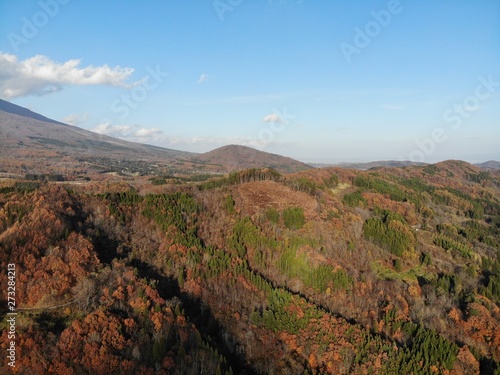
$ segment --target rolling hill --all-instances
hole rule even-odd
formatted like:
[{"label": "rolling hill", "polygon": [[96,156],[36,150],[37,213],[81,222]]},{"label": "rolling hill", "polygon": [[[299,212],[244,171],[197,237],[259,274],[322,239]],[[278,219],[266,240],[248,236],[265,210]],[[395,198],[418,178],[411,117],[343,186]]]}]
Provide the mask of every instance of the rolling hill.
[{"label": "rolling hill", "polygon": [[[93,184],[67,185],[51,182],[1,181],[0,189],[0,267],[16,264],[16,298],[18,302],[17,351],[17,373],[38,374],[202,374],[440,374],[459,375],[500,373],[500,177],[497,171],[485,171],[465,162],[452,160],[430,165],[362,171],[337,167],[314,169],[283,175],[269,169],[249,169],[197,183],[166,183],[158,192],[134,179],[120,185]],[[2,343],[7,341],[6,320],[2,321]],[[5,361],[0,366],[0,373],[11,373]],[[0,313],[6,314],[7,301],[2,298]],[[8,283],[7,272],[1,272],[0,283]]]},{"label": "rolling hill", "polygon": [[4,100],[0,99],[0,112],[2,112],[17,115],[22,117],[40,121],[45,122],[57,124],[64,124],[53,120],[32,111],[28,109],[14,104]]},{"label": "rolling hill", "polygon": [[290,158],[257,150],[249,147],[238,145],[227,145],[203,154],[195,156],[192,160],[205,166],[218,168],[220,171],[227,172],[250,168],[271,168],[282,173],[290,173],[297,172],[302,170],[311,169],[311,166]]},{"label": "rolling hill", "polygon": [[82,174],[87,172],[102,173],[110,172],[128,175],[161,175],[177,173],[224,173],[247,168],[259,168],[270,167],[284,173],[308,169],[307,165],[295,160],[277,155],[263,152],[242,146],[226,146],[201,155],[143,144],[131,142],[91,132],[80,128],[55,121],[4,100],[0,100],[0,160],[2,160],[2,172],[22,175],[28,173],[55,173],[66,174],[76,172]]},{"label": "rolling hill", "polygon": [[496,170],[500,169],[500,161],[490,160],[482,163],[476,164],[475,165],[483,169]]},{"label": "rolling hill", "polygon": [[76,171],[93,170],[100,172],[129,170],[131,173],[141,171],[152,172],[151,164],[160,163],[166,168],[179,157],[191,156],[190,153],[130,142],[99,134],[55,121],[11,103],[0,100],[0,156],[3,172],[18,173],[68,173],[72,168]]},{"label": "rolling hill", "polygon": [[[297,161],[234,144],[199,155],[117,140],[54,121],[17,106],[2,102],[0,113],[0,164],[3,171],[19,170],[20,178],[0,178],[0,268],[16,270],[16,373],[37,374],[296,374],[428,374],[471,375],[500,374],[500,173],[454,159],[427,165],[392,166],[386,163],[367,170],[334,167],[313,169]],[[104,180],[85,183],[44,179],[28,182],[23,174],[51,171],[86,175],[90,170],[101,171]],[[157,174],[163,169],[205,173],[213,177],[205,180],[131,178],[127,173]],[[6,296],[0,298],[1,343],[8,343],[8,303]],[[14,277],[0,271],[0,284],[7,285]],[[12,373],[7,361],[0,363],[0,373]],[[126,176],[109,176],[106,171],[119,171]]]}]

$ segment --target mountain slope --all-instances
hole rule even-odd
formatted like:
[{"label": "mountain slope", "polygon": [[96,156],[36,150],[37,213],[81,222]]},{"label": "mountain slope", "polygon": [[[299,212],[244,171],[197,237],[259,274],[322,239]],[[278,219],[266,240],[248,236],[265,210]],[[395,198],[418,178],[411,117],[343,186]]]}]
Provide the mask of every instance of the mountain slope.
[{"label": "mountain slope", "polygon": [[[160,163],[166,168],[179,157],[191,156],[191,153],[131,142],[99,134],[52,120],[24,108],[2,100],[0,104],[0,157],[4,171],[15,173],[67,173],[71,169],[82,171],[88,169],[100,171],[117,171],[126,170],[130,172],[150,172],[152,163]],[[118,166],[121,162],[125,167]]]},{"label": "mountain slope", "polygon": [[[0,267],[16,264],[16,296],[22,323],[17,326],[18,373],[36,374],[53,373],[132,374],[202,373],[241,374],[498,374],[500,367],[500,176],[494,171],[487,173],[465,162],[449,161],[423,167],[387,168],[363,171],[332,167],[282,175],[270,170],[247,170],[219,177],[221,183],[175,184],[155,194],[135,180],[117,190],[94,184],[67,189],[51,182],[27,188],[25,182],[11,183],[0,188],[0,242],[6,251],[0,252]],[[0,284],[9,282],[6,272],[0,274]],[[0,367],[0,373],[10,373],[5,361]],[[2,339],[6,342],[8,330],[4,328]]]},{"label": "mountain slope", "polygon": [[0,111],[24,117],[42,121],[47,122],[58,124],[63,124],[56,121],[48,118],[32,111],[28,109],[14,104],[1,99],[0,100]]},{"label": "mountain slope", "polygon": [[168,174],[197,172],[202,173],[225,173],[241,169],[270,167],[284,173],[310,169],[308,165],[289,158],[256,150],[248,147],[231,145],[223,147],[201,155],[197,154],[126,141],[108,136],[95,133],[73,126],[58,122],[14,104],[0,100],[0,158],[2,165],[0,172],[16,173],[20,175],[28,173],[58,173],[67,174],[69,170],[84,173],[89,171],[98,172],[117,172],[121,174]]},{"label": "mountain slope", "polygon": [[278,155],[257,150],[249,147],[238,145],[227,145],[194,157],[192,161],[205,164],[208,166],[217,167],[222,171],[229,172],[249,168],[272,168],[283,173],[289,173],[304,170],[312,168],[311,167],[294,159]]},{"label": "mountain slope", "polygon": [[479,164],[474,164],[478,167],[479,167],[483,169],[498,170],[500,169],[500,161],[490,160]]},{"label": "mountain slope", "polygon": [[410,161],[383,160],[385,161],[377,161],[362,163],[341,163],[336,166],[346,168],[350,168],[354,169],[367,170],[374,168],[389,167],[394,167],[417,166],[422,166],[427,163],[414,162]]}]

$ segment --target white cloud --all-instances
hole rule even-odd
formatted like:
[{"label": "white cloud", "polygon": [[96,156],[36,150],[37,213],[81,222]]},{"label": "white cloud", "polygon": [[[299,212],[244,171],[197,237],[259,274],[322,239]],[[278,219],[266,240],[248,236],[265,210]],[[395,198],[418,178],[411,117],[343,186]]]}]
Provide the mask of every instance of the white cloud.
[{"label": "white cloud", "polygon": [[163,134],[163,131],[157,128],[149,128],[139,127],[138,125],[130,126],[129,125],[113,124],[110,122],[106,121],[99,124],[91,130],[96,133],[113,137],[135,142],[147,142],[160,143],[166,140],[166,138]]},{"label": "white cloud", "polygon": [[208,74],[204,73],[202,73],[197,82],[199,84],[206,82],[208,79]]},{"label": "white cloud", "polygon": [[242,137],[210,137],[206,136],[186,137],[171,137],[165,137],[159,142],[155,144],[164,147],[193,152],[204,152],[212,150],[219,147],[231,144],[236,144],[255,147],[257,142],[253,139]]},{"label": "white cloud", "polygon": [[141,128],[133,133],[134,136],[140,138],[156,138],[162,135],[163,133],[160,129],[156,128]]},{"label": "white cloud", "polygon": [[233,144],[241,145],[251,147],[259,150],[281,154],[293,148],[297,148],[299,145],[280,142],[272,142],[264,144],[256,137],[208,137],[203,136],[191,137],[184,137],[166,136],[164,135],[153,143],[158,146],[180,150],[200,153],[209,151],[222,146]]},{"label": "white cloud", "polygon": [[286,125],[287,125],[291,122],[289,121],[295,119],[295,115],[288,112],[286,107],[283,107],[282,111],[275,109],[274,109],[272,113],[267,115],[262,118],[262,122],[279,124]]},{"label": "white cloud", "polygon": [[72,114],[67,116],[62,119],[62,122],[71,125],[75,126],[79,126],[87,121],[89,117],[89,113],[85,113],[81,115],[76,114]]},{"label": "white cloud", "polygon": [[74,59],[61,63],[55,62],[46,56],[37,55],[19,62],[17,56],[10,54],[0,53],[0,97],[7,99],[31,95],[36,95],[40,96],[45,95],[62,90],[65,85],[106,85],[127,87],[126,81],[135,70],[127,67],[123,68],[117,66],[112,68],[107,65],[80,67],[81,59]]},{"label": "white cloud", "polygon": [[125,138],[130,135],[132,131],[132,127],[125,125],[115,125],[109,122],[105,122],[98,124],[95,128],[90,130],[99,134],[106,135],[119,138]]},{"label": "white cloud", "polygon": [[256,137],[220,137],[198,136],[192,137],[170,136],[166,135],[161,129],[155,128],[145,128],[134,125],[134,126],[114,124],[110,122],[103,122],[90,130],[96,133],[122,139],[128,141],[151,144],[162,147],[194,152],[205,152],[225,145],[234,144],[243,145],[270,152],[273,147],[278,154],[278,149],[282,146],[286,148],[287,144],[276,142],[264,143]]},{"label": "white cloud", "polygon": [[267,122],[267,123],[271,122],[280,123],[284,123],[283,119],[276,113],[272,113],[270,114],[265,116],[262,120],[263,122]]}]

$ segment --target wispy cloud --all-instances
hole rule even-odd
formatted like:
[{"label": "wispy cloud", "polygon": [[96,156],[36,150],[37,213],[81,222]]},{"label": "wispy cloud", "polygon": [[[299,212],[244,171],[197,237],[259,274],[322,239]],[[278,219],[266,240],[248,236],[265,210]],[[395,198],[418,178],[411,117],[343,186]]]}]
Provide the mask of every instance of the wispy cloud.
[{"label": "wispy cloud", "polygon": [[111,136],[113,137],[124,138],[128,137],[131,133],[132,127],[125,125],[121,125],[113,124],[109,122],[104,122],[99,124],[94,128],[90,130],[99,134]]},{"label": "wispy cloud", "polygon": [[137,138],[155,139],[162,136],[164,134],[163,133],[160,129],[156,128],[141,128],[133,132],[133,136]]},{"label": "wispy cloud", "polygon": [[278,124],[287,125],[291,122],[289,121],[292,120],[296,117],[293,113],[288,113],[286,106],[281,111],[276,109],[273,110],[273,112],[267,115],[262,118],[262,122],[269,123],[273,123]]},{"label": "wispy cloud", "polygon": [[[113,124],[110,122],[102,122],[94,128],[90,130],[96,133],[113,137],[128,141],[152,144],[162,147],[194,152],[205,152],[223,146],[230,144],[235,144],[247,146],[263,150],[263,146],[257,137],[223,137],[201,136],[187,137],[166,135],[161,129],[141,127],[137,125],[131,125]],[[276,149],[276,153],[279,148],[287,149],[288,144],[277,142],[273,142],[266,144],[265,150],[268,151],[272,148]]]},{"label": "wispy cloud", "polygon": [[[252,147],[258,149],[262,149],[262,145],[257,138],[247,137],[210,137],[206,136],[188,137],[181,137],[163,136],[156,144],[163,147],[180,149],[183,150],[197,152],[202,152],[210,150],[230,144],[235,144]],[[280,143],[273,142],[272,147],[279,147]]]},{"label": "wispy cloud", "polygon": [[46,56],[38,55],[21,61],[13,54],[0,53],[0,97],[7,99],[32,95],[40,96],[60,91],[67,85],[105,85],[126,87],[130,85],[125,82],[134,73],[134,68],[110,67],[108,65],[80,67],[81,59],[74,59],[61,63],[55,62]]},{"label": "wispy cloud", "polygon": [[205,100],[193,101],[189,98],[183,99],[177,102],[181,105],[190,106],[218,105],[229,104],[243,104],[266,103],[270,103],[285,99],[283,95],[275,94],[255,94],[257,95],[239,96],[230,97],[222,98],[217,98]]},{"label": "wispy cloud", "polygon": [[146,128],[135,125],[135,126],[117,124],[113,124],[110,122],[102,122],[92,129],[90,130],[96,133],[136,142],[156,142],[154,143],[162,142],[165,138],[162,130],[155,128]]},{"label": "wispy cloud", "polygon": [[89,118],[89,113],[85,113],[81,115],[75,114],[73,114],[69,115],[63,118],[62,121],[63,122],[67,124],[75,126],[79,126],[85,123]]},{"label": "wispy cloud", "polygon": [[393,110],[403,110],[408,109],[404,106],[392,104],[384,104],[383,107],[384,109]]},{"label": "wispy cloud", "polygon": [[284,123],[284,121],[280,116],[280,115],[276,113],[272,113],[267,115],[262,119],[263,122],[270,123],[270,122],[275,123]]},{"label": "wispy cloud", "polygon": [[409,97],[421,93],[421,90],[398,88],[362,88],[358,89],[354,88],[352,89],[334,90],[331,94],[337,99],[343,100],[346,99],[354,99],[366,97],[382,97],[382,96],[394,98]]},{"label": "wispy cloud", "polygon": [[208,78],[208,74],[204,73],[202,73],[197,82],[199,84],[201,84],[207,81],[209,77]]}]

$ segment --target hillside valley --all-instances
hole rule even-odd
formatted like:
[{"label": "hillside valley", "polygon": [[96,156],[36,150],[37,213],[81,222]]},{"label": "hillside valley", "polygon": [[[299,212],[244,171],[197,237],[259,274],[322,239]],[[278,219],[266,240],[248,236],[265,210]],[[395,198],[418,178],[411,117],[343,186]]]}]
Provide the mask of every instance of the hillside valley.
[{"label": "hillside valley", "polygon": [[58,122],[6,101],[0,99],[0,158],[2,162],[0,166],[0,173],[20,176],[31,175],[57,175],[58,179],[73,180],[98,180],[109,179],[110,175],[128,176],[134,178],[143,176],[163,178],[179,178],[185,181],[196,175],[195,179],[201,179],[242,169],[271,167],[281,172],[295,172],[310,168],[308,165],[292,159],[242,146],[232,145],[219,148],[203,154],[198,154],[127,141],[93,132],[77,127]]},{"label": "hillside valley", "polygon": [[[9,343],[6,317],[11,308],[16,310],[16,372],[20,374],[378,374],[500,374],[500,173],[494,160],[479,166],[456,160],[430,164],[388,161],[317,168],[286,157],[235,145],[225,146],[201,155],[124,141],[54,121],[3,100],[0,104],[0,262],[3,269],[15,265],[15,278],[5,272],[0,275],[3,286],[15,280],[16,299],[15,308],[4,295],[1,301],[2,349]],[[1,373],[13,372],[4,362]]]},{"label": "hillside valley", "polygon": [[[188,183],[121,178],[79,184],[7,178],[0,181],[0,264],[6,270],[8,264],[16,264],[17,338],[17,373],[34,374],[172,374],[232,374],[369,374],[498,374],[500,370],[500,175],[460,161],[447,161],[438,164],[362,171],[337,167],[282,174],[270,168],[242,170],[203,181]],[[3,299],[2,346],[8,341],[5,319],[7,301]],[[1,273],[1,283],[6,286],[8,273]],[[2,372],[11,371],[5,363]]]},{"label": "hillside valley", "polygon": [[0,203],[0,375],[500,375],[500,1],[323,1],[288,0],[136,1],[0,0]]}]

